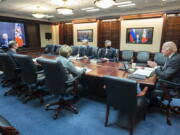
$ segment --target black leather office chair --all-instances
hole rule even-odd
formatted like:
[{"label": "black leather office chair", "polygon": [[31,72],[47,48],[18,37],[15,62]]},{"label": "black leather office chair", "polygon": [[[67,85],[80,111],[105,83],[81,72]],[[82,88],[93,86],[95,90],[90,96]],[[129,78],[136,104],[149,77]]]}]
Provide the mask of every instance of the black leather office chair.
[{"label": "black leather office chair", "polygon": [[[66,81],[68,80],[67,75],[62,64],[61,63],[54,60],[44,59],[45,58],[41,58],[37,59],[37,62],[42,65],[45,74],[46,86],[50,94],[51,93],[53,95],[58,96],[60,97],[59,101],[51,104],[47,104],[46,106],[46,110],[48,110],[50,106],[57,105],[59,106],[55,109],[55,113],[53,117],[55,119],[57,119],[59,113],[63,108],[68,110],[74,113],[78,113],[78,111],[76,107],[72,105],[73,101],[74,95],[76,95],[78,87],[77,80],[80,77],[73,78],[72,80]],[[67,100],[64,98],[70,95],[72,95],[72,99],[69,99]]]},{"label": "black leather office chair", "polygon": [[159,65],[161,65],[161,66],[165,64],[165,60],[166,60],[162,53],[155,53],[154,57],[154,61]]},{"label": "black leather office chair", "polygon": [[15,54],[14,57],[16,60],[21,70],[21,78],[24,84],[27,85],[28,89],[28,91],[23,102],[24,103],[26,103],[31,100],[35,98],[39,98],[41,103],[45,102],[44,101],[43,98],[47,93],[41,89],[43,89],[44,80],[44,76],[42,71],[38,71],[37,68],[37,67],[34,63],[31,57],[27,55],[25,55]]},{"label": "black leather office chair", "polygon": [[63,45],[54,45],[56,46],[54,52],[55,55],[59,55],[59,51],[62,46]]},{"label": "black leather office chair", "polygon": [[78,47],[80,46],[73,45],[72,47],[71,45],[72,51],[71,55],[74,56],[76,56],[78,53],[80,48]]},{"label": "black leather office chair", "polygon": [[[107,108],[106,115],[105,126],[109,125],[108,124],[108,118],[109,114],[110,106],[112,106],[115,108],[116,108],[122,112],[122,113],[127,115],[129,119],[129,123],[128,128],[130,131],[130,135],[134,134],[133,133],[133,129],[136,118],[141,118],[145,119],[146,109],[147,104],[144,96],[139,97],[138,95],[137,97],[137,85],[136,81],[130,80],[125,79],[111,76],[106,76],[104,77],[106,90],[107,98]],[[144,117],[141,117],[142,116]]]},{"label": "black leather office chair", "polygon": [[53,45],[46,45],[45,50],[45,54],[48,54],[53,55],[55,51],[53,50],[55,50],[55,46]]},{"label": "black leather office chair", "polygon": [[166,115],[166,120],[168,125],[172,125],[171,118],[172,113],[176,113],[176,114],[180,115],[180,84],[169,81],[164,80],[160,79],[158,81],[159,84],[160,82],[161,86],[160,88],[156,88],[153,92],[153,95],[157,97],[158,98],[160,102],[158,102],[160,106],[164,111],[165,109]]},{"label": "black leather office chair", "polygon": [[121,61],[124,62],[131,62],[132,58],[133,60],[133,54],[134,56],[133,51],[129,50],[124,50],[120,53],[122,54],[121,57]]},{"label": "black leather office chair", "polygon": [[147,66],[147,61],[148,61],[150,57],[150,53],[149,52],[145,52],[141,51],[143,52],[138,52],[137,55],[137,65],[142,66]]},{"label": "black leather office chair", "polygon": [[12,87],[12,88],[4,94],[6,96],[12,94],[18,94],[20,92],[19,85],[20,78],[18,76],[19,72],[20,72],[13,58],[6,53],[0,53],[0,60],[2,63],[4,73],[4,77],[6,82],[7,83],[13,86]]}]

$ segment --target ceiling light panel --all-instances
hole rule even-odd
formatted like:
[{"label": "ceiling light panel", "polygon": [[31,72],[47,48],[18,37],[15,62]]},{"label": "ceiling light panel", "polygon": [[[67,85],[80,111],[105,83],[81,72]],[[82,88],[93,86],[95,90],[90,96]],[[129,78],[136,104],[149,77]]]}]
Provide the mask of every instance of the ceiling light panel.
[{"label": "ceiling light panel", "polygon": [[131,7],[137,5],[134,3],[132,3],[130,4],[120,5],[116,7]]},{"label": "ceiling light panel", "polygon": [[115,5],[119,5],[128,4],[132,3],[132,1],[127,1],[123,2],[115,3]]},{"label": "ceiling light panel", "polygon": [[93,7],[89,7],[87,8],[83,8],[80,10],[90,10],[95,8]]},{"label": "ceiling light panel", "polygon": [[100,10],[101,9],[92,9],[88,10],[85,11],[89,12],[96,12]]}]

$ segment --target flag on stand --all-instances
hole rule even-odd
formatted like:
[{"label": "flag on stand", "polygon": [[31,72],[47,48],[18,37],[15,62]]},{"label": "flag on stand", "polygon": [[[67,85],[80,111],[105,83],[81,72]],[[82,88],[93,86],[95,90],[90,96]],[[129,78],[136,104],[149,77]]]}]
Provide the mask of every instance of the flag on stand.
[{"label": "flag on stand", "polygon": [[18,44],[18,47],[22,47],[24,43],[23,39],[22,34],[21,24],[17,23],[15,23],[15,40]]},{"label": "flag on stand", "polygon": [[143,30],[142,39],[142,43],[146,43],[148,41],[147,34],[147,30],[145,29]]},{"label": "flag on stand", "polygon": [[129,38],[131,43],[135,42],[136,38],[135,31],[135,29],[130,29],[130,37]]}]

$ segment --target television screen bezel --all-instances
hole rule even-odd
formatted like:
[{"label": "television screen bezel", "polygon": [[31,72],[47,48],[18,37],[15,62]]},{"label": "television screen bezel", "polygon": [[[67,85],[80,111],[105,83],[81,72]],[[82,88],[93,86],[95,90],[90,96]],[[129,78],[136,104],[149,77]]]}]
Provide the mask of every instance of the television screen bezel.
[{"label": "television screen bezel", "polygon": [[93,38],[94,34],[93,32],[95,31],[92,29],[78,29],[77,32],[77,42],[83,42],[82,40],[80,41],[78,39],[78,32],[80,31],[84,31],[91,30],[92,32],[92,41],[87,41],[89,42],[93,42],[94,40],[94,36]]},{"label": "television screen bezel", "polygon": [[29,43],[27,31],[27,27],[25,22],[24,21],[20,21],[6,20],[0,20],[0,22],[14,23],[20,23],[24,25],[24,29],[25,39],[26,43],[25,41],[26,45],[18,48],[18,51],[20,48],[20,50],[24,48],[29,48]]}]

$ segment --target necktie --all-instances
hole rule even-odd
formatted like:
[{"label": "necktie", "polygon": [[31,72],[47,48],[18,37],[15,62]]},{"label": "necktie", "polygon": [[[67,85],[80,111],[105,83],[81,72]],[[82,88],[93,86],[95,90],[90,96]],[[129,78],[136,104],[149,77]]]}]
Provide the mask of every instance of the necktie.
[{"label": "necktie", "polygon": [[107,55],[108,51],[107,47],[105,50],[105,57]]},{"label": "necktie", "polygon": [[169,59],[170,58],[166,58],[165,64],[164,65],[162,69],[163,70],[165,70],[167,66]]}]

